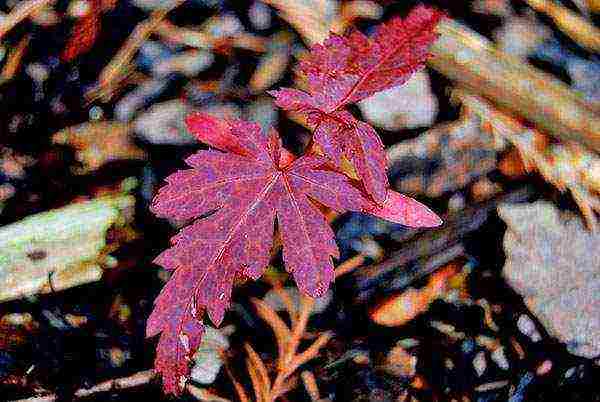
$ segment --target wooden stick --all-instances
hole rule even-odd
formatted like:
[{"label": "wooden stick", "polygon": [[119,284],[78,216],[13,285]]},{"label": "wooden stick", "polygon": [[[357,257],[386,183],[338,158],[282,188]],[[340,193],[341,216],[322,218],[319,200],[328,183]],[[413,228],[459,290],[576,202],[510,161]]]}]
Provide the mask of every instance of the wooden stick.
[{"label": "wooden stick", "polygon": [[[366,303],[379,292],[383,282],[389,290],[389,282],[392,277],[397,284],[395,288],[406,286],[438,269],[445,263],[464,254],[464,250],[461,244],[461,239],[480,228],[486,221],[490,213],[495,210],[498,204],[505,202],[522,202],[529,199],[535,195],[534,189],[528,185],[497,196],[492,199],[466,208],[457,213],[444,218],[445,224],[441,227],[430,230],[415,230],[409,240],[403,243],[402,249],[390,253],[385,260],[365,267],[351,274],[358,290],[356,303]],[[424,262],[416,265],[409,264],[419,260]]]},{"label": "wooden stick", "polygon": [[525,0],[533,9],[539,12],[547,14],[555,22],[556,26],[577,43],[583,47],[593,52],[600,52],[600,30],[591,24],[587,20],[576,13],[550,0]]},{"label": "wooden stick", "polygon": [[196,30],[184,27],[177,26],[168,21],[163,20],[156,26],[155,33],[159,36],[168,41],[173,43],[201,49],[214,49],[218,51],[218,44],[224,44],[229,41],[232,46],[260,53],[266,51],[266,39],[247,32],[242,32],[230,37],[220,38],[216,38],[208,33],[200,30]]},{"label": "wooden stick", "polygon": [[[85,398],[96,394],[113,391],[112,390],[133,388],[148,384],[157,376],[154,370],[147,370],[139,372],[127,377],[112,379],[98,384],[90,388],[82,388],[74,392],[74,400]],[[55,394],[40,396],[17,400],[11,402],[55,402],[59,397]]]},{"label": "wooden stick", "polygon": [[156,28],[162,20],[167,15],[168,10],[161,10],[152,13],[148,20],[141,23],[135,28],[133,32],[108,65],[103,70],[99,76],[100,85],[107,85],[123,72],[124,69],[129,63],[141,45],[150,35]]},{"label": "wooden stick", "polygon": [[185,0],[179,0],[168,8],[153,11],[149,18],[137,25],[125,43],[105,68],[100,73],[97,86],[89,90],[86,94],[86,98],[90,101],[100,96],[106,101],[110,99],[111,90],[106,88],[111,88],[128,76],[131,61],[144,41],[154,32],[156,31],[160,24],[169,12],[181,4]]},{"label": "wooden stick", "polygon": [[202,31],[177,26],[168,21],[163,20],[158,23],[154,32],[159,36],[168,41],[176,44],[180,44],[195,48],[208,49],[212,48],[213,44],[213,37]]},{"label": "wooden stick", "polygon": [[50,4],[54,3],[55,0],[30,0],[26,1],[21,1],[0,23],[0,41],[4,35],[21,22],[33,14],[34,14]]},{"label": "wooden stick", "polygon": [[[152,382],[157,376],[155,370],[151,369],[149,370],[141,371],[130,376],[108,380],[100,383],[90,388],[82,388],[77,390],[73,395],[73,401],[79,400],[103,393],[109,392],[113,392],[117,390],[134,388],[143,386]],[[187,391],[198,400],[204,402],[230,402],[230,400],[217,396],[206,390],[191,384],[186,384]],[[12,402],[54,402],[58,400],[57,394],[50,394],[48,395],[39,396],[10,401]]]},{"label": "wooden stick", "polygon": [[186,388],[190,395],[191,395],[201,402],[231,402],[229,399],[223,398],[219,396],[212,393],[206,389],[198,387],[190,383],[186,384]]},{"label": "wooden stick", "polygon": [[441,22],[437,29],[441,36],[431,49],[433,55],[428,64],[446,76],[478,94],[482,95],[502,107],[531,121],[552,135],[564,140],[577,141],[600,153],[600,118],[597,112],[579,96],[569,89],[567,85],[527,64],[499,51],[486,39],[460,23],[448,19]]},{"label": "wooden stick", "polygon": [[11,80],[16,74],[20,68],[22,59],[26,52],[28,46],[31,39],[31,35],[27,35],[21,39],[18,44],[13,50],[8,57],[8,58],[0,75],[0,81],[5,80]]},{"label": "wooden stick", "polygon": [[339,265],[335,270],[335,277],[336,279],[344,275],[353,271],[357,268],[363,265],[367,257],[363,254],[359,254],[355,256],[350,258]]},{"label": "wooden stick", "polygon": [[310,370],[306,370],[301,373],[301,377],[304,384],[306,390],[310,397],[312,402],[316,402],[320,400],[320,394],[316,380],[314,374]]},{"label": "wooden stick", "polygon": [[483,98],[462,89],[455,89],[451,95],[463,104],[463,113],[468,116],[473,115],[477,116],[482,123],[489,126],[490,133],[504,143],[513,145],[517,149],[526,171],[536,171],[548,182],[556,187],[562,192],[569,190],[584,217],[589,229],[593,231],[597,229],[597,224],[594,211],[600,212],[600,199],[597,194],[600,189],[600,159],[592,152],[578,144],[568,142],[550,145],[548,139],[542,132],[524,127],[517,119],[497,109]]}]

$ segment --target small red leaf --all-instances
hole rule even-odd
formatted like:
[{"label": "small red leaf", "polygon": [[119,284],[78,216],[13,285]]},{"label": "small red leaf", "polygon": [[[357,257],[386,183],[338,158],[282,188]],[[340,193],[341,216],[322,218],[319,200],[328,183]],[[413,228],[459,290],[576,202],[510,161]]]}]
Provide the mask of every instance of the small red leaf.
[{"label": "small red leaf", "polygon": [[382,206],[374,205],[364,211],[365,212],[384,219],[410,227],[435,227],[440,226],[443,222],[437,215],[424,205],[413,199],[396,192],[392,190],[388,190],[387,198]]},{"label": "small red leaf", "polygon": [[368,193],[379,204],[384,202],[388,185],[385,170],[385,155],[383,147],[374,129],[364,122],[359,122],[343,109],[347,104],[356,102],[377,92],[404,83],[416,71],[422,68],[429,54],[427,50],[436,37],[434,29],[444,14],[421,5],[412,10],[406,19],[394,18],[389,23],[381,25],[373,37],[369,39],[358,31],[346,37],[333,35],[321,45],[315,45],[301,63],[299,73],[307,78],[310,92],[287,88],[269,92],[276,98],[276,104],[283,109],[304,113],[315,129],[314,139],[339,167],[342,153],[352,162]]},{"label": "small red leaf", "polygon": [[[244,130],[248,128],[244,122],[235,122],[228,123],[227,121],[219,119],[208,114],[196,112],[189,114],[186,118],[186,124],[188,129],[198,140],[215,148],[227,151],[241,155],[245,155],[244,147],[241,138],[244,138]],[[280,147],[281,156],[278,159],[281,166],[285,166],[292,162],[295,158],[290,152],[285,149]]]},{"label": "small red leaf", "polygon": [[345,111],[331,113],[330,117],[325,116],[315,130],[314,139],[335,163],[340,167],[342,152],[354,166],[358,175],[363,183],[365,188],[377,203],[382,204],[386,198],[388,186],[386,172],[387,161],[383,144],[374,129],[366,123],[355,119],[351,114]]},{"label": "small red leaf", "polygon": [[229,124],[225,121],[204,113],[191,113],[186,118],[186,124],[188,129],[198,140],[215,148],[227,151],[241,155],[244,155],[244,150],[240,143],[240,139],[234,134]]},{"label": "small red leaf", "polygon": [[429,47],[437,37],[434,29],[444,14],[425,6],[416,6],[405,19],[397,17],[384,24],[380,25],[371,39],[357,31],[346,37],[334,35],[327,39],[324,44],[314,46],[308,56],[301,61],[299,72],[308,78],[311,95],[329,92],[328,112],[332,112],[347,104],[356,102],[384,89],[399,85],[407,81],[413,73],[422,68],[429,54]]},{"label": "small red leaf", "polygon": [[[183,331],[187,328],[200,328],[199,312],[206,311],[213,322],[219,325],[229,304],[234,278],[240,274],[256,279],[261,276],[269,261],[275,220],[279,221],[285,266],[304,292],[314,297],[322,296],[333,279],[332,257],[339,257],[331,228],[313,200],[337,211],[353,210],[360,211],[368,207],[368,202],[344,174],[326,169],[327,159],[306,155],[292,161],[285,155],[276,131],[272,130],[269,136],[262,133],[257,124],[240,121],[220,121],[206,115],[206,122],[198,121],[204,117],[195,114],[193,122],[204,138],[208,138],[212,145],[236,150],[236,152],[200,151],[186,160],[191,169],[176,172],[166,179],[167,185],[161,188],[152,205],[153,212],[159,216],[181,219],[200,218],[182,230],[172,240],[173,245],[154,261],[175,273],[158,298],[147,328],[148,337],[161,332],[156,361],[157,368],[168,377],[168,390],[173,391],[174,376],[186,377],[188,353],[178,343],[182,334],[195,346],[197,338]],[[174,351],[171,362],[168,357]],[[169,368],[177,369],[168,373]]]}]

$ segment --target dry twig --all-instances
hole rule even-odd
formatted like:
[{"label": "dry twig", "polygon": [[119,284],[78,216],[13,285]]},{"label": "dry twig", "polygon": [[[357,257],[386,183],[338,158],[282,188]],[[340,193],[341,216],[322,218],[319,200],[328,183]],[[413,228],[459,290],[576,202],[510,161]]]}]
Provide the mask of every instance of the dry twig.
[{"label": "dry twig", "polygon": [[515,147],[527,171],[537,171],[547,181],[563,192],[568,189],[582,214],[589,228],[595,230],[597,226],[596,212],[600,212],[600,199],[597,194],[600,193],[600,158],[585,148],[571,141],[566,141],[559,144],[551,144],[549,140],[544,134],[537,130],[524,127],[516,118],[496,108],[484,99],[466,90],[461,89],[453,91],[453,97],[463,103],[464,114],[477,116],[492,134],[498,139]]},{"label": "dry twig", "polygon": [[106,102],[110,99],[113,88],[130,74],[130,65],[131,61],[142,44],[157,28],[169,12],[184,1],[180,0],[168,8],[162,9],[154,11],[147,20],[140,23],[134,30],[130,36],[114,57],[102,71],[99,76],[98,85],[90,90],[86,95],[88,102],[102,96]]},{"label": "dry twig", "polygon": [[232,383],[236,392],[236,394],[240,402],[250,402],[250,398],[248,397],[246,392],[244,388],[234,375],[231,370],[226,361],[225,363],[225,368],[226,372]]},{"label": "dry twig", "polygon": [[557,27],[579,44],[584,47],[593,52],[600,52],[600,30],[590,23],[584,18],[569,9],[550,0],[525,0],[534,10],[547,14],[555,23]]},{"label": "dry twig", "polygon": [[[74,400],[85,398],[101,393],[108,392],[120,389],[125,389],[138,387],[150,383],[156,376],[155,370],[147,370],[136,373],[131,376],[109,380],[96,385],[90,388],[84,388],[77,390],[74,394]],[[46,395],[18,400],[12,402],[55,402],[59,397],[55,394]]]},{"label": "dry twig", "polygon": [[56,0],[29,0],[20,2],[0,23],[0,40],[8,32],[22,21],[49,5],[53,4]]},{"label": "dry twig", "polygon": [[[266,365],[250,344],[244,344],[247,354],[246,363],[248,372],[257,402],[273,402],[295,387],[298,379],[294,374],[299,367],[316,357],[320,351],[332,337],[333,333],[329,331],[322,333],[303,351],[298,351],[301,341],[305,338],[307,323],[313,311],[315,300],[305,295],[301,295],[299,308],[297,312],[291,297],[278,282],[273,285],[290,315],[291,327],[264,301],[257,299],[252,300],[258,314],[273,330],[278,349],[275,380],[271,383]],[[360,255],[350,259],[338,267],[339,276],[351,271],[362,264],[366,260],[364,256]],[[232,382],[238,398],[243,402],[249,402],[249,399],[243,387],[226,364],[226,371]],[[302,377],[305,384],[310,383],[310,375],[305,372]],[[312,392],[311,396],[318,396],[318,389],[316,393]],[[314,391],[314,386],[310,389]]]},{"label": "dry twig", "polygon": [[306,390],[311,399],[312,402],[316,402],[320,400],[320,394],[316,380],[314,374],[310,370],[306,370],[301,373],[301,377]]},{"label": "dry twig", "polygon": [[497,50],[488,40],[461,24],[450,20],[443,20],[438,27],[440,38],[431,48],[433,56],[428,64],[456,82],[472,91],[489,99],[498,105],[533,122],[540,128],[562,140],[576,141],[587,146],[596,152],[600,152],[600,117],[584,100],[555,78]]},{"label": "dry twig", "polygon": [[282,369],[283,363],[282,359],[288,349],[288,343],[291,336],[291,331],[277,313],[266,303],[258,299],[253,299],[252,301],[257,311],[257,313],[263,320],[269,324],[274,333],[278,349],[278,359],[277,367]]},{"label": "dry twig", "polygon": [[[152,369],[139,372],[127,377],[118,378],[105,381],[89,388],[82,388],[76,391],[73,395],[73,401],[91,397],[99,394],[121,390],[140,387],[151,383],[157,376],[155,371]],[[198,400],[204,402],[230,402],[229,400],[213,394],[205,389],[200,388],[192,384],[186,384],[187,391]],[[44,395],[12,401],[13,402],[54,402],[58,400],[58,396],[55,394]]]},{"label": "dry twig", "polygon": [[298,312],[290,294],[279,284],[274,287],[275,292],[280,298],[287,311],[291,318],[293,322],[297,317]]},{"label": "dry twig", "polygon": [[155,33],[166,40],[172,43],[179,44],[194,48],[207,49],[213,49],[219,51],[226,45],[240,48],[260,53],[266,51],[266,39],[262,38],[250,33],[242,32],[230,37],[220,38],[215,37],[204,31],[177,26],[168,21],[163,20],[156,26]]},{"label": "dry twig", "polygon": [[270,402],[274,401],[288,390],[288,380],[298,367],[316,357],[320,348],[324,346],[333,335],[328,332],[321,334],[303,353],[298,353],[298,348],[306,329],[306,326],[314,305],[314,299],[304,296],[301,296],[300,311],[297,319],[292,323],[291,336],[287,343],[287,347],[284,354],[281,358],[282,366],[278,367],[278,372],[268,395],[267,401]]},{"label": "dry twig", "polygon": [[367,258],[364,254],[359,254],[353,257],[352,257],[345,261],[336,268],[335,273],[335,277],[336,279],[342,276],[355,270],[363,265]]},{"label": "dry twig", "polygon": [[0,75],[0,83],[4,80],[11,80],[16,74],[21,66],[21,62],[27,50],[27,48],[31,39],[31,35],[27,35],[21,39],[18,44],[10,54],[8,58]]}]

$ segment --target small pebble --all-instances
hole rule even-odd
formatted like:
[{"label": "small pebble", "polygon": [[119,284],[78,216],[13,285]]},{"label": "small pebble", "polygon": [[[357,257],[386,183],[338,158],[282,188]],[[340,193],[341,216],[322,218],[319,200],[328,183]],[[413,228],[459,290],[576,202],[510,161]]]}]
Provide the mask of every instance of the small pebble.
[{"label": "small pebble", "polygon": [[118,368],[123,366],[127,360],[131,357],[129,351],[124,351],[123,349],[116,347],[112,347],[109,352],[110,356],[110,361],[113,367]]},{"label": "small pebble", "polygon": [[403,85],[398,86],[379,92],[368,98],[358,103],[360,109],[366,120],[376,126],[392,131],[407,128],[428,127],[432,125],[438,112],[438,100],[432,92],[429,77],[426,72],[422,71],[413,75],[413,77]]},{"label": "small pebble", "polygon": [[456,212],[464,209],[466,204],[466,201],[464,196],[459,192],[454,194],[453,194],[449,200],[448,201],[448,207],[449,211],[454,212]]},{"label": "small pebble", "polygon": [[243,32],[244,28],[241,22],[235,15],[231,13],[226,13],[210,19],[205,23],[204,29],[208,34],[216,38],[222,38],[234,36],[242,32]]},{"label": "small pebble", "polygon": [[251,23],[255,28],[259,30],[263,30],[268,29],[271,25],[272,20],[271,15],[271,11],[267,5],[260,1],[254,1],[250,8],[248,12],[248,16]]},{"label": "small pebble", "polygon": [[416,339],[412,338],[406,338],[397,342],[397,345],[402,347],[406,349],[414,347],[419,345],[420,342]]},{"label": "small pebble", "polygon": [[478,353],[477,354],[473,360],[473,366],[477,375],[477,376],[481,377],[484,373],[487,367],[487,364],[485,356],[485,352],[482,351]]},{"label": "small pebble", "polygon": [[475,391],[480,392],[485,392],[490,391],[496,389],[502,388],[508,385],[509,383],[508,381],[504,380],[500,381],[497,381],[479,385],[475,389]]},{"label": "small pebble", "polygon": [[537,330],[534,322],[528,316],[523,314],[519,318],[517,322],[517,326],[522,333],[530,338],[533,342],[537,342],[541,340],[541,336]]},{"label": "small pebble", "polygon": [[87,324],[88,320],[89,319],[85,316],[69,314],[66,314],[64,318],[72,327],[77,328],[81,327]]},{"label": "small pebble", "polygon": [[40,63],[30,63],[26,68],[26,72],[35,82],[39,83],[43,82],[47,80],[49,76],[49,72],[48,68],[44,65]]},{"label": "small pebble", "polygon": [[360,351],[352,357],[352,361],[357,364],[360,365],[366,365],[370,363],[370,358],[368,353],[363,351]]},{"label": "small pebble", "polygon": [[68,15],[73,18],[80,18],[86,15],[90,12],[91,7],[89,2],[85,0],[77,0],[71,2],[68,7],[67,12]]},{"label": "small pebble", "polygon": [[536,371],[536,373],[538,376],[542,376],[548,373],[549,373],[553,366],[552,361],[548,360],[546,360],[541,364],[539,365]]},{"label": "small pebble", "polygon": [[509,363],[505,355],[503,347],[499,347],[491,353],[491,358],[500,368],[504,370],[508,370],[510,367],[509,368]]},{"label": "small pebble", "polygon": [[190,375],[192,379],[202,384],[210,384],[214,382],[223,364],[222,357],[222,352],[230,348],[230,344],[228,338],[218,329],[207,326],[200,345],[193,357],[194,366],[192,368]]},{"label": "small pebble", "polygon": [[28,313],[10,313],[2,316],[1,321],[11,325],[18,326],[28,325],[33,322],[33,317]]},{"label": "small pebble", "polygon": [[102,108],[98,106],[93,106],[89,111],[89,116],[90,120],[100,120],[103,118],[104,114],[104,112]]},{"label": "small pebble", "polygon": [[461,343],[461,350],[466,354],[470,353],[474,350],[475,344],[475,343],[472,339],[468,339]]},{"label": "small pebble", "polygon": [[[151,101],[160,96],[168,87],[170,80],[166,78],[160,79],[149,79],[143,82],[119,100],[115,106],[114,113],[117,120],[127,122],[131,120],[135,115],[136,111],[151,103]],[[158,104],[153,105],[155,108]]]},{"label": "small pebble", "polygon": [[534,377],[533,373],[525,373],[521,378],[518,385],[513,393],[507,402],[523,402],[525,397],[525,391],[529,384],[530,384]]},{"label": "small pebble", "polygon": [[402,347],[396,346],[390,350],[387,356],[385,368],[387,372],[398,377],[412,377],[416,374],[417,357],[412,355],[404,350]]},{"label": "small pebble", "polygon": [[155,104],[147,110],[139,115],[134,121],[134,130],[138,136],[153,144],[164,144],[183,145],[196,143],[197,141],[188,131],[185,124],[185,117],[192,109],[183,101],[176,99],[160,103]]}]

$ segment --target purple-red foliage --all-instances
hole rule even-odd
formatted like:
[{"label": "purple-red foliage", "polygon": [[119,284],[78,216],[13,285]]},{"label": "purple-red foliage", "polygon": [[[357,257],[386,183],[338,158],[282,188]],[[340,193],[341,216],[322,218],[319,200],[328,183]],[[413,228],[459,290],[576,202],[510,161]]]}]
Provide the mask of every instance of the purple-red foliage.
[{"label": "purple-red foliage", "polygon": [[[322,45],[315,46],[300,66],[300,72],[308,81],[309,93],[289,88],[273,92],[280,107],[306,113],[315,128],[314,138],[326,156],[311,152],[296,158],[283,148],[277,131],[263,132],[257,124],[238,120],[221,120],[205,114],[191,114],[186,120],[188,127],[200,140],[214,149],[197,152],[186,160],[190,168],[170,174],[150,208],[157,216],[181,220],[196,219],[172,238],[172,246],[157,257],[155,262],[174,273],[158,297],[147,325],[147,336],[160,335],[155,364],[157,371],[162,374],[165,391],[179,394],[189,372],[190,359],[201,340],[205,311],[216,326],[220,324],[229,306],[233,284],[237,277],[260,278],[269,262],[276,221],[281,238],[285,266],[303,292],[313,297],[324,295],[334,277],[332,258],[340,257],[333,233],[320,208],[324,206],[339,212],[360,211],[412,227],[432,227],[441,224],[441,220],[425,206],[388,188],[385,154],[382,143],[372,127],[352,116],[344,107],[383,89],[405,82],[413,72],[422,67],[435,36],[433,31],[442,14],[424,7],[417,7],[405,20],[395,19],[380,27],[372,39],[356,32],[347,37],[332,36]],[[343,157],[354,165],[362,183],[353,181],[340,168]]]},{"label": "purple-red foliage", "polygon": [[385,200],[388,185],[386,173],[386,159],[383,145],[374,129],[366,123],[357,120],[343,108],[347,105],[359,101],[377,92],[406,82],[415,72],[423,67],[429,54],[428,49],[436,38],[434,29],[444,14],[424,6],[418,6],[404,19],[396,18],[380,26],[370,39],[357,30],[345,38],[334,34],[322,44],[315,45],[301,63],[297,73],[306,80],[308,92],[287,88],[271,92],[278,106],[284,109],[305,113],[314,128],[314,140],[333,161],[339,164],[343,154],[353,164],[366,189],[376,202],[381,203]]}]

